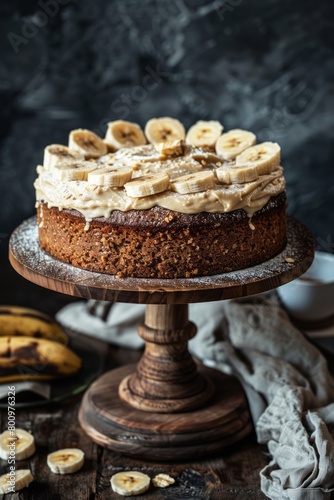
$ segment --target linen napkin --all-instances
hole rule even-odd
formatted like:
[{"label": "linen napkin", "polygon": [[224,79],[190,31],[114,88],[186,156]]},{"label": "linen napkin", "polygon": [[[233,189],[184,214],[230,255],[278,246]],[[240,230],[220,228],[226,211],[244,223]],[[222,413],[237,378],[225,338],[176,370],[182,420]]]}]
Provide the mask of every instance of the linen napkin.
[{"label": "linen napkin", "polygon": [[[268,498],[278,500],[324,500],[330,498],[330,492],[334,490],[334,378],[330,375],[325,357],[292,324],[274,292],[241,299],[189,305],[189,318],[197,325],[198,333],[189,343],[189,350],[207,365],[235,375],[241,382],[247,396],[257,436],[258,442],[267,445],[272,460],[260,473],[261,489]],[[136,331],[137,324],[144,319],[145,306],[129,304],[110,303],[89,301],[71,304],[60,311],[56,318],[65,326],[128,347],[138,348],[143,344]]]}]

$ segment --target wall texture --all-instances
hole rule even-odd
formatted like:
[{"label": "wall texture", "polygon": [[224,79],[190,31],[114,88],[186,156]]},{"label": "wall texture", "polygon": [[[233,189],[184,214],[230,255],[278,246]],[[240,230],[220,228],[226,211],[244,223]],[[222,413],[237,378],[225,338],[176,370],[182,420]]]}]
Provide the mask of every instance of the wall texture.
[{"label": "wall texture", "polygon": [[25,218],[34,213],[34,182],[36,165],[41,162],[43,149],[49,143],[67,143],[68,132],[76,127],[90,128],[103,136],[108,120],[127,119],[144,124],[150,117],[167,115],[179,118],[187,127],[199,119],[219,119],[227,129],[246,128],[256,132],[259,140],[274,140],[281,144],[289,197],[289,212],[307,223],[315,236],[318,248],[334,252],[334,114],[333,78],[334,3],[329,1],[291,0],[214,0],[145,0],[43,0],[35,1],[1,2],[0,11],[1,48],[0,123],[0,238],[2,251],[6,248],[7,235]]}]

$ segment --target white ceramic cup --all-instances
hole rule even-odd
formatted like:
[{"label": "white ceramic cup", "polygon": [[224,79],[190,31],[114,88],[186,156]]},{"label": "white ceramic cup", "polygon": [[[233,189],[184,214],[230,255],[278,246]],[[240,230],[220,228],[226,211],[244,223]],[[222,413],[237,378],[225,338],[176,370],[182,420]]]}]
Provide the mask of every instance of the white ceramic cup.
[{"label": "white ceramic cup", "polygon": [[277,292],[285,308],[292,318],[306,322],[308,321],[314,323],[332,318],[334,319],[334,254],[316,251],[313,263],[307,271],[302,276],[287,284],[277,288]]}]

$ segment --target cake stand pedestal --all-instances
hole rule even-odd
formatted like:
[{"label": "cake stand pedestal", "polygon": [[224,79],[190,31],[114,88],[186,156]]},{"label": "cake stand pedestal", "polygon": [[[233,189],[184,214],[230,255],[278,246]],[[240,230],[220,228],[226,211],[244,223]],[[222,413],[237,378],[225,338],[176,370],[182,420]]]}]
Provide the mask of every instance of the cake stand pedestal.
[{"label": "cake stand pedestal", "polygon": [[59,292],[80,297],[102,300],[146,304],[145,322],[138,327],[138,333],[146,342],[145,351],[137,366],[126,366],[105,373],[93,383],[84,396],[79,413],[79,421],[85,432],[98,444],[130,456],[162,460],[187,459],[209,455],[239,440],[250,432],[252,427],[246,399],[241,386],[236,379],[194,361],[188,350],[187,343],[196,333],[196,326],[188,320],[188,303],[222,300],[241,297],[263,292],[280,286],[296,278],[307,270],[313,260],[314,248],[312,236],[304,225],[290,217],[288,221],[288,240],[285,249],[277,256],[260,265],[234,272],[199,278],[172,279],[118,278],[109,275],[82,270],[61,262],[45,254],[39,247],[37,222],[34,216],[15,230],[10,239],[10,261],[17,272],[34,283]]}]

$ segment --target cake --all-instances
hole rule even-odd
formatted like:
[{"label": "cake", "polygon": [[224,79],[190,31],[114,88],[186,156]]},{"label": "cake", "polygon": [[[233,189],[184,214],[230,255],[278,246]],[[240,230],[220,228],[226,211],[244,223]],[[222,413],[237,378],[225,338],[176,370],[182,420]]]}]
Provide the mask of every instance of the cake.
[{"label": "cake", "polygon": [[249,267],[263,262],[278,254],[286,246],[286,204],[285,183],[278,144],[271,142],[256,144],[256,137],[252,132],[236,129],[225,132],[218,121],[199,121],[186,132],[179,120],[165,117],[148,120],[144,131],[136,124],[119,120],[110,123],[104,140],[89,130],[77,129],[70,133],[68,146],[53,144],[45,148],[43,165],[37,167],[36,189],[39,242],[42,249],[53,257],[79,268],[123,277],[152,278],[175,278],[214,275]]}]

